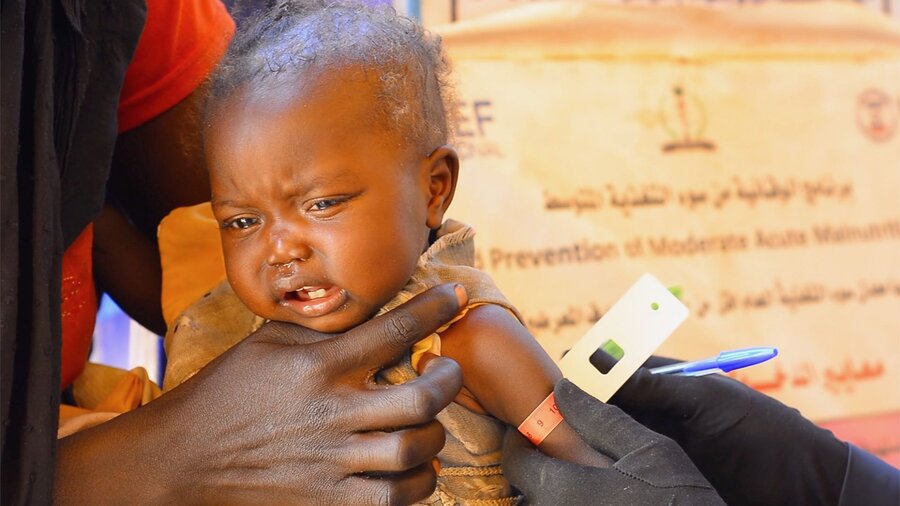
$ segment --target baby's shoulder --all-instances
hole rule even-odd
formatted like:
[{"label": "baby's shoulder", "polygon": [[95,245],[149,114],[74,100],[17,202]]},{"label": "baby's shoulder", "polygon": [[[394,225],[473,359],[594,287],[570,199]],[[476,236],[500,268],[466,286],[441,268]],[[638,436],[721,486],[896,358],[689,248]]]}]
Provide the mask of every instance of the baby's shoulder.
[{"label": "baby's shoulder", "polygon": [[499,332],[499,333],[516,331],[524,328],[514,314],[504,307],[496,304],[480,304],[468,308],[464,315],[451,325],[442,335],[464,335],[471,338],[468,334],[484,332]]},{"label": "baby's shoulder", "polygon": [[462,361],[472,353],[502,353],[504,349],[517,346],[521,344],[534,342],[534,338],[515,316],[507,308],[494,304],[482,304],[470,308],[463,317],[458,320],[441,334],[441,354]]}]

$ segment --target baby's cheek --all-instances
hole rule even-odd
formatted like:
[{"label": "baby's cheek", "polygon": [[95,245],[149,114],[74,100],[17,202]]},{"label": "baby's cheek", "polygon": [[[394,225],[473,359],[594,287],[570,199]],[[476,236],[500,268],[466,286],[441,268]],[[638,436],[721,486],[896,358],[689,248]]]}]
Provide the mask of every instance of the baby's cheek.
[{"label": "baby's cheek", "polygon": [[246,271],[228,269],[228,279],[236,296],[254,313],[265,318],[270,319],[272,310],[271,306],[272,302],[268,296],[266,291],[259,281],[253,276],[249,276]]}]

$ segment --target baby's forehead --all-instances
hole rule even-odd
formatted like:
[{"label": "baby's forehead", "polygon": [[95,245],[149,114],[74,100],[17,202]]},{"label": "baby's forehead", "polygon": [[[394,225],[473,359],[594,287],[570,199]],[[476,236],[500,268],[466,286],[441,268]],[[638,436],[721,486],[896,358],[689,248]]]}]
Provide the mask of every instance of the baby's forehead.
[{"label": "baby's forehead", "polygon": [[354,137],[365,137],[368,142],[391,146],[394,150],[419,153],[418,139],[409,132],[410,121],[398,122],[384,106],[384,98],[380,88],[380,75],[363,68],[349,67],[291,80],[285,76],[277,82],[271,79],[262,85],[244,85],[218,104],[218,111],[212,115],[206,126],[206,149],[235,149],[252,138],[269,135],[308,146],[312,143],[329,145]]},{"label": "baby's forehead", "polygon": [[[266,113],[287,113],[292,111],[324,109],[319,116],[311,115],[308,121],[333,119],[334,114],[328,114],[332,110],[339,110],[342,117],[368,123],[383,123],[389,113],[385,105],[386,98],[382,84],[383,76],[377,70],[349,65],[289,75],[283,75],[261,82],[244,84],[222,103],[221,112],[230,115]],[[378,124],[382,128],[390,125]]]}]

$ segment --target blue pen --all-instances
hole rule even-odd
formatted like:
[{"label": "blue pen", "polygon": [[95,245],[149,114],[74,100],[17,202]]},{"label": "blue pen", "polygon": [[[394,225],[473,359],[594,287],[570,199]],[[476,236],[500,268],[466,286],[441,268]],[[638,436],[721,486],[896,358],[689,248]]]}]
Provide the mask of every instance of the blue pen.
[{"label": "blue pen", "polygon": [[674,374],[688,376],[701,376],[714,373],[726,372],[762,363],[778,355],[777,347],[755,347],[721,352],[718,356],[696,361],[678,363],[651,369],[652,374]]}]

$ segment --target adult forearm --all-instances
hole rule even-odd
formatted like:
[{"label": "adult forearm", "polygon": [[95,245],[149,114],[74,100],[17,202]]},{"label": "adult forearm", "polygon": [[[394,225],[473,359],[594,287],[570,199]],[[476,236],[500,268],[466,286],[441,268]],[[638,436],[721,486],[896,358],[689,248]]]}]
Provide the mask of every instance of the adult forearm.
[{"label": "adult forearm", "polygon": [[58,504],[254,503],[258,504],[325,503],[358,505],[408,503],[427,497],[434,489],[436,477],[431,462],[445,441],[435,416],[458,394],[463,380],[458,364],[443,356],[430,361],[418,378],[404,384],[375,388],[370,372],[396,362],[409,347],[455,316],[468,299],[463,288],[446,285],[429,290],[393,311],[339,335],[324,335],[296,325],[271,322],[229,350],[179,386],[143,407],[59,442],[55,497]]},{"label": "adult forearm", "polygon": [[183,473],[173,449],[173,434],[162,425],[158,410],[152,404],[138,410],[124,414],[106,423],[62,439],[58,441],[54,502],[61,505],[104,504],[157,504],[179,502],[175,500]]},{"label": "adult forearm", "polygon": [[166,328],[160,301],[162,278],[159,249],[155,236],[148,236],[139,231],[117,208],[107,205],[94,222],[94,275],[100,288],[109,294],[126,313],[145,327],[160,335],[165,334]]}]

